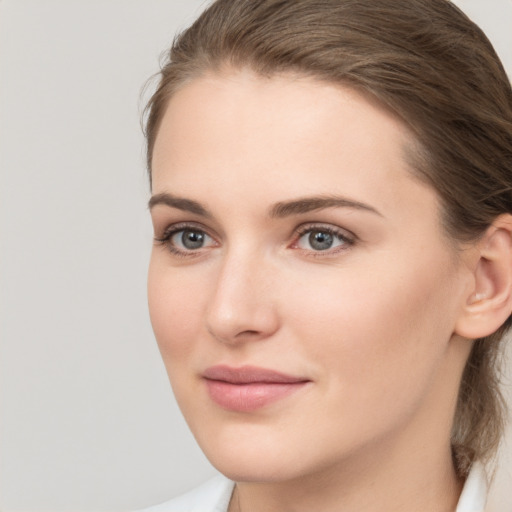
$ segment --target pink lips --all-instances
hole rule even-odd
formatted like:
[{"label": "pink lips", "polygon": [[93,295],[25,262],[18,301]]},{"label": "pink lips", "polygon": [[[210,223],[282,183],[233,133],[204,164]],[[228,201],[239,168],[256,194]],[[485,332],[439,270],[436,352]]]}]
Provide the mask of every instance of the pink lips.
[{"label": "pink lips", "polygon": [[217,404],[227,410],[243,412],[253,411],[287,396],[302,388],[310,381],[301,377],[295,377],[272,370],[250,366],[234,368],[223,365],[209,367],[202,375],[205,380],[210,398]]}]

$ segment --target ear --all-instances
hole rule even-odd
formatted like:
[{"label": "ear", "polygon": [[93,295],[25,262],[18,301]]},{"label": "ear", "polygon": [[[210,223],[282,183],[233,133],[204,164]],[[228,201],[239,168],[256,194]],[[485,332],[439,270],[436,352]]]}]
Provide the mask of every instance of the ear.
[{"label": "ear", "polygon": [[507,319],[512,311],[512,215],[507,214],[497,217],[478,243],[476,264],[473,271],[474,285],[468,292],[465,305],[455,327],[455,333],[466,338],[475,339],[487,336],[495,332]]}]

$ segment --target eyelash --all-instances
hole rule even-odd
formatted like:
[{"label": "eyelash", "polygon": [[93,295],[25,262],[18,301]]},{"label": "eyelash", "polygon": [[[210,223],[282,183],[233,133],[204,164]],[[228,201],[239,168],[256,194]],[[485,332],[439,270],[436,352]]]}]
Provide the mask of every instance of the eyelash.
[{"label": "eyelash", "polygon": [[[317,258],[332,256],[349,249],[356,243],[357,238],[354,234],[335,227],[322,224],[307,224],[301,226],[294,231],[293,236],[293,242],[288,247],[299,250],[308,256]],[[183,231],[190,231],[204,234],[215,241],[215,237],[211,236],[205,228],[195,224],[185,223],[171,226],[165,231],[161,237],[154,237],[155,243],[166,247],[173,256],[184,258],[191,258],[200,256],[203,252],[200,248],[196,250],[181,250],[174,246],[171,242],[173,236]],[[298,247],[301,238],[307,234],[315,231],[325,233],[336,238],[343,243],[341,246],[337,246],[333,249],[320,250],[306,249]]]},{"label": "eyelash", "polygon": [[[294,235],[294,241],[291,245],[291,247],[304,252],[309,256],[316,258],[334,256],[349,249],[356,243],[357,239],[354,234],[333,226],[312,223],[300,226],[296,231]],[[315,231],[328,234],[336,238],[343,243],[342,245],[325,251],[309,249],[304,249],[297,247],[300,240],[305,235]]]},{"label": "eyelash", "polygon": [[187,223],[173,225],[166,229],[161,237],[156,237],[155,235],[154,241],[159,245],[165,246],[173,256],[181,258],[191,258],[201,256],[201,249],[185,251],[177,248],[171,242],[172,237],[178,233],[184,231],[189,231],[203,233],[214,240],[216,239],[209,234],[205,228],[199,225]]}]

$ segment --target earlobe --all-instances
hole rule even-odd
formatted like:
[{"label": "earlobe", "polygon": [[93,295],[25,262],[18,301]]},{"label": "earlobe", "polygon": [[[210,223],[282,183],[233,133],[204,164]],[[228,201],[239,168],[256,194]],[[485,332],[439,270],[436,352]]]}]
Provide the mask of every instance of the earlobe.
[{"label": "earlobe", "polygon": [[461,315],[456,325],[455,333],[466,338],[475,339],[487,336],[495,332],[507,319],[512,311],[512,215],[507,214],[498,217],[488,229],[478,244],[478,258],[474,271],[474,286],[468,295]]}]

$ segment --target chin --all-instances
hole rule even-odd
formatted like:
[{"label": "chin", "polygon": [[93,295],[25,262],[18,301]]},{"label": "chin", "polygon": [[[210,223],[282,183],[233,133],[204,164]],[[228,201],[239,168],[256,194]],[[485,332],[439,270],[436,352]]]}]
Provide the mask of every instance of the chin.
[{"label": "chin", "polygon": [[207,456],[214,467],[221,473],[231,480],[238,482],[256,482],[275,483],[279,482],[290,481],[303,476],[302,471],[294,462],[283,457],[281,453],[268,455],[254,450],[255,454],[217,454],[210,457],[208,453]]},{"label": "chin", "polygon": [[242,426],[237,429],[228,429],[224,432],[207,435],[203,432],[196,438],[205,455],[213,466],[221,473],[233,481],[262,482],[274,482],[291,480],[302,475],[304,460],[301,454],[302,450],[298,450],[284,442],[275,432],[257,432],[253,425]]},{"label": "chin", "polygon": [[225,425],[220,429],[207,432],[203,429],[197,433],[196,438],[205,455],[213,466],[221,473],[231,480],[238,482],[280,483],[296,481],[322,472],[340,464],[344,458],[343,439],[339,440],[338,449],[327,448],[315,442],[315,437],[305,437],[305,432],[295,432],[262,424],[241,423],[237,425]]}]

